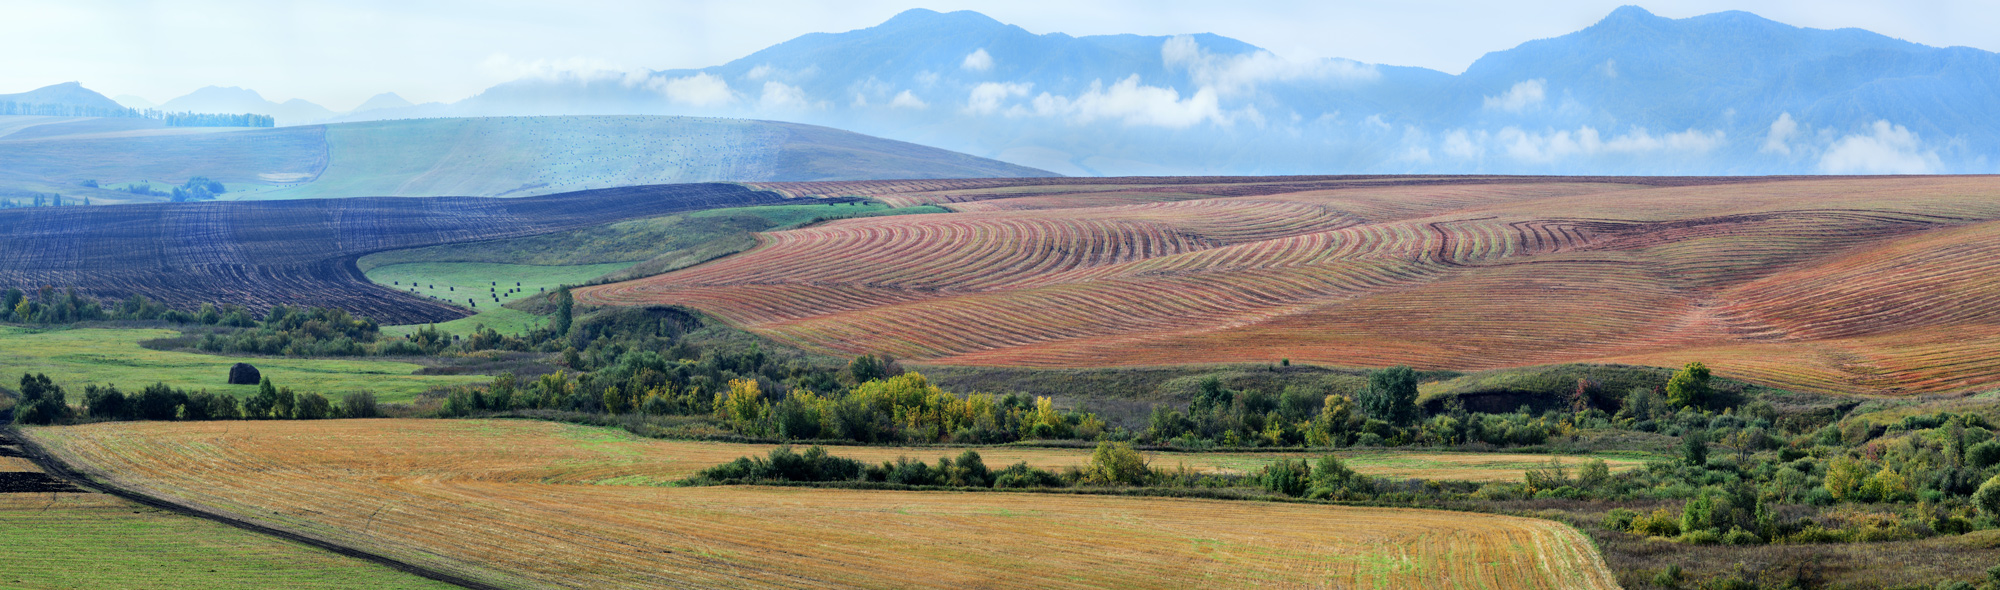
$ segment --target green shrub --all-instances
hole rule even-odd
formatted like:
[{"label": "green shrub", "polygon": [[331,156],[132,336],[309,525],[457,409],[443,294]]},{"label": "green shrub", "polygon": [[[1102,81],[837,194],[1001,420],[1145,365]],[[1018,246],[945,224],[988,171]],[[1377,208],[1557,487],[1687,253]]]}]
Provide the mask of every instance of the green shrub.
[{"label": "green shrub", "polygon": [[1312,475],[1309,465],[1302,459],[1282,459],[1266,467],[1259,479],[1264,488],[1276,492],[1290,496],[1303,496],[1311,486]]},{"label": "green shrub", "polygon": [[1972,445],[1966,452],[1966,462],[1976,469],[1984,469],[1996,464],[2000,464],[2000,441],[1988,440]]},{"label": "green shrub", "polygon": [[2000,476],[1996,476],[1987,480],[1978,487],[1972,497],[1973,504],[1984,514],[1990,517],[2000,517]]},{"label": "green shrub", "polygon": [[1624,531],[1630,529],[1632,524],[1640,515],[1633,510],[1622,508],[1615,508],[1608,512],[1601,522],[1601,526],[1609,530]]},{"label": "green shrub", "polygon": [[1652,581],[1656,585],[1667,588],[1677,588],[1682,582],[1684,578],[1682,568],[1676,564],[1670,564],[1660,572],[1654,576]]},{"label": "green shrub", "polygon": [[1107,441],[1100,443],[1093,453],[1089,466],[1085,469],[1084,482],[1100,485],[1145,485],[1151,478],[1152,473],[1143,456],[1133,449],[1129,443],[1116,443]]},{"label": "green shrub", "polygon": [[1062,487],[1064,483],[1061,477],[1052,472],[1032,467],[1023,461],[994,473],[994,487],[1001,488]]},{"label": "green shrub", "polygon": [[1754,545],[1763,544],[1765,540],[1755,534],[1740,528],[1733,528],[1722,537],[1722,542],[1729,545]]},{"label": "green shrub", "polygon": [[1675,538],[1675,541],[1686,544],[1697,545],[1713,545],[1722,542],[1722,537],[1711,530],[1697,530],[1685,532]]},{"label": "green shrub", "polygon": [[1675,537],[1681,535],[1680,517],[1663,508],[1659,508],[1650,514],[1637,517],[1632,521],[1629,530],[1636,534],[1661,537]]}]

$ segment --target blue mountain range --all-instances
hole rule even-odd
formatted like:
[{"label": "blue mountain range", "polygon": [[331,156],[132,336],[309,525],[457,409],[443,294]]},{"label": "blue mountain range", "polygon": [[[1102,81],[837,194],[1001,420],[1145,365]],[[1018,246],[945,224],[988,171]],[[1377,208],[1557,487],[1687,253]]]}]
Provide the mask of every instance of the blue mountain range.
[{"label": "blue mountain range", "polygon": [[1068,174],[1502,173],[1599,174],[2000,173],[2000,57],[1974,48],[1924,46],[1857,29],[1823,30],[1790,26],[1739,11],[1670,20],[1627,5],[1584,30],[1487,54],[1461,74],[1336,59],[1288,59],[1235,39],[1208,34],[1173,36],[1035,34],[973,12],[907,11],[873,28],[804,35],[719,66],[698,69],[651,71],[570,71],[505,83],[458,103],[381,108],[345,115],[344,120],[448,116],[560,114],[666,114],[741,117],[806,122],[950,149]]}]

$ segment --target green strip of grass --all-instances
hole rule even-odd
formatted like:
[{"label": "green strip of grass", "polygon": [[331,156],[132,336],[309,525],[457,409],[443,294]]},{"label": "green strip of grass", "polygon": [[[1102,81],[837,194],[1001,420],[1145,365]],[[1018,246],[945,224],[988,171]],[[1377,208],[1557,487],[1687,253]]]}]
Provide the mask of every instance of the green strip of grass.
[{"label": "green strip of grass", "polygon": [[227,589],[450,588],[454,587],[370,563],[207,521],[148,508],[99,494],[24,495],[10,494],[0,498],[0,556],[0,587],[16,588]]},{"label": "green strip of grass", "polygon": [[348,392],[371,391],[383,402],[406,402],[432,387],[489,381],[489,377],[472,375],[413,375],[421,366],[404,362],[358,359],[251,358],[153,350],[138,346],[140,341],[177,336],[175,331],[156,329],[111,329],[97,328],[42,331],[0,326],[0,377],[12,382],[22,373],[45,373],[72,393],[72,402],[79,401],[84,384],[113,385],[129,391],[157,382],[191,390],[205,390],[243,397],[255,393],[255,385],[227,385],[226,379],[230,366],[237,362],[249,362],[278,384],[302,391],[318,392],[335,398]]}]

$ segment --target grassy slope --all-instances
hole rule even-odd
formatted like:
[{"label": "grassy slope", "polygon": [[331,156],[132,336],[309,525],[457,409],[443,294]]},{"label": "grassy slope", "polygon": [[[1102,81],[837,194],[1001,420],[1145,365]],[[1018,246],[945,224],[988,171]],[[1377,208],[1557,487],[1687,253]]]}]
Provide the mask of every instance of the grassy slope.
[{"label": "grassy slope", "polygon": [[[264,129],[176,128],[62,135],[35,132],[48,118],[0,117],[0,130],[21,138],[0,137],[0,160],[10,163],[0,174],[0,193],[60,191],[67,196],[91,196],[96,204],[135,200],[132,195],[76,186],[84,178],[119,184],[141,180],[175,185],[191,176],[205,176],[232,185],[231,197],[256,199],[370,196],[522,196],[621,186],[693,182],[1021,176],[1044,176],[1046,172],[962,154],[819,127],[749,120],[651,116],[602,116],[594,117],[506,117],[377,121]],[[78,132],[104,126],[82,120],[59,123]],[[163,199],[138,197],[137,203]]]},{"label": "grassy slope", "polygon": [[184,389],[205,390],[245,397],[255,392],[255,385],[227,385],[228,368],[236,362],[249,362],[278,384],[302,391],[318,392],[335,398],[346,392],[369,390],[384,402],[404,402],[435,386],[487,381],[483,376],[412,375],[421,366],[395,361],[237,357],[151,350],[138,346],[140,341],[176,335],[172,330],[142,329],[82,329],[43,331],[0,326],[0,376],[15,380],[22,372],[45,373],[70,392],[72,403],[79,401],[85,384],[114,385],[129,391],[160,381]]},{"label": "grassy slope", "polygon": [[[455,570],[604,587],[676,583],[705,587],[795,586],[801,578],[858,587],[1191,587],[1317,586],[1370,587],[1611,588],[1610,577],[1585,537],[1556,522],[1481,514],[1232,501],[1004,493],[891,492],[759,487],[664,488],[560,482],[640,463],[617,433],[542,423],[454,421],[339,420],[310,422],[124,423],[33,429],[28,433],[66,459],[99,470],[123,484],[233,512]],[[241,460],[218,464],[185,460],[192,453],[224,452]],[[246,469],[280,457],[290,468],[280,472]],[[392,496],[397,509],[379,510]]]}]

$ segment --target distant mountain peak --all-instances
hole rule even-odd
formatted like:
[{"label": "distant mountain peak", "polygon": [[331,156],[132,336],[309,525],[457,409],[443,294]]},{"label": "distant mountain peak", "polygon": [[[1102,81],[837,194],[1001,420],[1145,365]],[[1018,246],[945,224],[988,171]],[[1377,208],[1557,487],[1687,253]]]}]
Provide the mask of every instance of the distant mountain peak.
[{"label": "distant mountain peak", "polygon": [[17,94],[0,95],[0,101],[34,104],[61,104],[93,108],[112,109],[123,108],[118,103],[82,86],[79,82],[72,81],[48,86]]},{"label": "distant mountain peak", "polygon": [[1662,20],[1664,19],[1637,5],[1624,5],[1615,9],[1604,19],[1605,21],[1626,20],[1642,21],[1649,20]]},{"label": "distant mountain peak", "polygon": [[380,109],[410,107],[414,105],[394,92],[385,92],[372,97],[351,111],[355,113]]},{"label": "distant mountain peak", "polygon": [[1004,27],[1004,23],[976,11],[964,10],[942,13],[930,9],[917,8],[904,11],[877,26],[877,28],[890,28],[957,26]]}]

